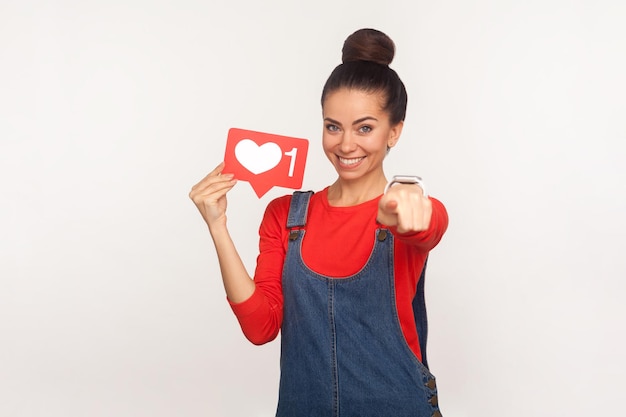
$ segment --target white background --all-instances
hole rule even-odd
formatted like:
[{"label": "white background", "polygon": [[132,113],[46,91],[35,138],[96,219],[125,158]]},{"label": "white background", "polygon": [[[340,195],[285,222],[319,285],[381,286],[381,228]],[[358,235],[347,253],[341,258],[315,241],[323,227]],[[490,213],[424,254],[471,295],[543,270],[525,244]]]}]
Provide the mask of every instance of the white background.
[{"label": "white background", "polygon": [[[374,27],[387,32],[397,44],[395,67],[409,90],[409,108],[403,137],[386,161],[386,174],[409,173],[425,176],[430,193],[446,203],[451,220],[448,234],[431,255],[426,286],[430,318],[429,360],[438,381],[443,415],[455,417],[619,415],[623,407],[626,343],[622,334],[625,325],[626,153],[626,3],[619,0],[327,1],[308,2],[208,1],[1,1],[0,19],[0,415],[10,417],[273,416],[277,394],[279,342],[256,348],[244,339],[225,298],[209,233],[188,196],[189,188],[222,160],[228,128],[235,127],[308,138],[312,144],[303,188],[317,190],[334,181],[334,171],[321,152],[320,90],[328,74],[339,63],[342,41],[357,28]],[[247,182],[238,184],[229,197],[229,225],[248,269],[254,268],[259,220],[268,201],[291,190],[274,189],[259,201]]]}]

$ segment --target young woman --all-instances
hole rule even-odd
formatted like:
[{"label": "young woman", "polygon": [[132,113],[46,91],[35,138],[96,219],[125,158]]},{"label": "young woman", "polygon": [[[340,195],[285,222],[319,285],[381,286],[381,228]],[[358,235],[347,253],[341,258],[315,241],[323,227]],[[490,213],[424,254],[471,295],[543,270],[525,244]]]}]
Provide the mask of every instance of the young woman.
[{"label": "young woman", "polygon": [[281,375],[277,416],[406,417],[439,416],[435,379],[428,369],[425,356],[426,320],[423,298],[423,282],[427,256],[444,235],[448,222],[446,210],[438,200],[427,196],[419,177],[402,177],[388,183],[383,170],[385,155],[397,144],[403,128],[407,99],[405,87],[395,71],[389,68],[395,52],[394,42],[382,32],[363,28],[346,38],[343,49],[343,62],[331,74],[322,92],[323,127],[323,149],[337,173],[337,181],[317,193],[296,193],[275,199],[267,207],[260,229],[260,251],[253,279],[249,276],[228,233],[226,217],[226,195],[237,181],[219,165],[192,189],[190,195],[207,224],[215,245],[227,296],[246,336],[252,343],[261,344],[271,341],[281,332]]}]

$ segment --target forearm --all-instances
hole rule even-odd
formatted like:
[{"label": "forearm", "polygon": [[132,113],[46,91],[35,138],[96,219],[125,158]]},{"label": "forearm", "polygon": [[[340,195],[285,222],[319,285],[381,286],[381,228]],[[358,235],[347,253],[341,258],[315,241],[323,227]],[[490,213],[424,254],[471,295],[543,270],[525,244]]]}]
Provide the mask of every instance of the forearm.
[{"label": "forearm", "polygon": [[239,303],[244,301],[251,297],[255,290],[255,283],[248,273],[241,259],[229,233],[225,225],[224,226],[209,227],[216,250],[220,267],[223,283],[228,299],[234,303]]}]

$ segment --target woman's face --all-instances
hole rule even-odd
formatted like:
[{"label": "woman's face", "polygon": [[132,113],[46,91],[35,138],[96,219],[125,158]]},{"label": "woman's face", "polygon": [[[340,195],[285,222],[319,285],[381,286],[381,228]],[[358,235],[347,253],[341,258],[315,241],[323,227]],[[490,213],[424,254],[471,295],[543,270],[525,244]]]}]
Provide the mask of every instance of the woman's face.
[{"label": "woman's face", "polygon": [[335,168],[340,177],[347,180],[353,180],[375,175],[384,175],[382,169],[382,163],[387,153],[387,148],[395,145],[400,135],[403,126],[402,122],[391,126],[388,113],[382,109],[384,97],[379,93],[369,93],[362,90],[342,88],[327,95],[323,108],[324,127],[323,138],[323,148],[328,158]]}]

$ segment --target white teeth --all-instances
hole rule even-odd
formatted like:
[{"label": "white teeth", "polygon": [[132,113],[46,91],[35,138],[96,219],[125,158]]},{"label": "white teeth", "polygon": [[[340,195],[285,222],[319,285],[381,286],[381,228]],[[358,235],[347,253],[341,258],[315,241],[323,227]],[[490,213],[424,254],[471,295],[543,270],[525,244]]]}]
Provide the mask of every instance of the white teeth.
[{"label": "white teeth", "polygon": [[340,162],[343,164],[348,165],[352,165],[357,163],[361,161],[361,160],[365,158],[363,157],[348,159],[339,157]]}]

